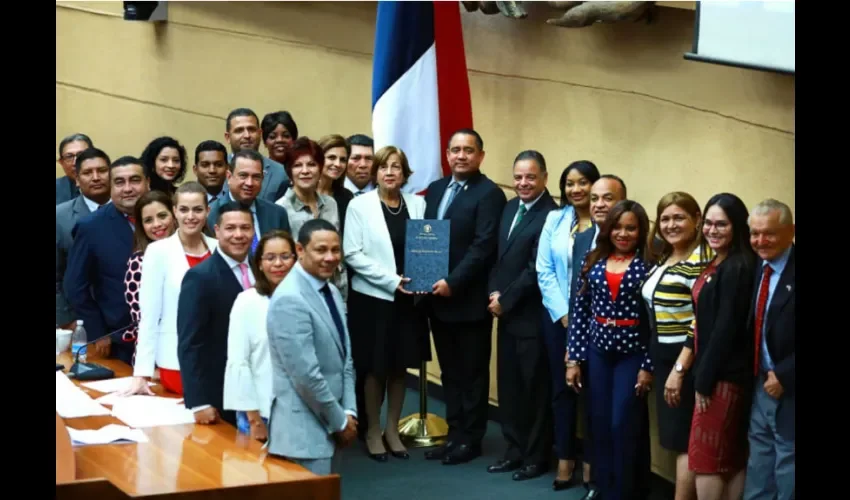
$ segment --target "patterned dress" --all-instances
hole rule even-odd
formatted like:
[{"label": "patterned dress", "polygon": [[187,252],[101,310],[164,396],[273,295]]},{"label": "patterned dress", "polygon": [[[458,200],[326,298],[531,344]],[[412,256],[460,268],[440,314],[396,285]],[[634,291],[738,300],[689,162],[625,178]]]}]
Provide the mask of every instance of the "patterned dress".
[{"label": "patterned dress", "polygon": [[[135,345],[137,341],[138,325],[140,321],[139,288],[141,280],[141,275],[142,263],[144,256],[144,252],[134,252],[129,259],[124,281],[125,287],[125,300],[130,310],[131,319],[134,325],[123,333],[122,340]],[[133,365],[135,362],[135,350],[132,359]]]}]

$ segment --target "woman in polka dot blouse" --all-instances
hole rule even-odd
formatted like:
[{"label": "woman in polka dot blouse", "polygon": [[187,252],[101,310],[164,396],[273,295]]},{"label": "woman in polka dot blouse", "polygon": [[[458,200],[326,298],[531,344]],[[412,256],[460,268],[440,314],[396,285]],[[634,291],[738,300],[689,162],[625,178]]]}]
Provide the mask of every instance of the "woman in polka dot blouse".
[{"label": "woman in polka dot blouse", "polygon": [[[648,242],[649,222],[645,209],[634,201],[624,200],[614,206],[600,229],[596,247],[588,256],[580,271],[577,293],[574,297],[568,335],[567,385],[577,392],[581,390],[582,375],[593,379],[590,389],[590,409],[593,426],[594,474],[602,498],[609,500],[628,499],[635,487],[634,465],[637,455],[642,411],[646,411],[646,396],[652,381],[652,366],[649,353],[650,329],[648,314],[641,297],[641,288],[654,258]],[[588,361],[588,374],[582,374],[579,362]]]},{"label": "woman in polka dot blouse", "polygon": [[[140,321],[139,290],[141,279],[141,271],[145,250],[150,243],[169,237],[175,232],[176,227],[173,215],[173,206],[171,197],[160,191],[151,191],[140,198],[135,206],[134,213],[137,222],[134,237],[134,250],[128,262],[128,267],[125,277],[125,299],[130,309],[131,318],[135,326],[123,333],[123,341],[135,343],[137,339],[138,325]],[[132,358],[135,365],[135,351]]]}]

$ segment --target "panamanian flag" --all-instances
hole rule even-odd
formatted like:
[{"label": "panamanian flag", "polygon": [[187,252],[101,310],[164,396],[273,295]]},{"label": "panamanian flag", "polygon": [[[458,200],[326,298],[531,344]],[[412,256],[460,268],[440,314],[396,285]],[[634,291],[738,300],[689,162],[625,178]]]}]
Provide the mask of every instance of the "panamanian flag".
[{"label": "panamanian flag", "polygon": [[372,95],[372,124],[375,152],[383,146],[392,145],[404,150],[414,173],[403,190],[412,193],[421,193],[434,181],[451,172],[444,156],[450,134],[459,128],[473,127],[471,103],[460,16],[460,2],[378,1],[373,68]]}]

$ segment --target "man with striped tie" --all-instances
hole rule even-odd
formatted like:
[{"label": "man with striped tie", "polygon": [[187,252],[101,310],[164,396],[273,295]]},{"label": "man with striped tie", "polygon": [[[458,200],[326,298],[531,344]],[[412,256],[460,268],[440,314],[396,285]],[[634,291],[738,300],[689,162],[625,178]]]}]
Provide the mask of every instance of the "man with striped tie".
[{"label": "man with striped tie", "polygon": [[208,227],[213,228],[217,222],[219,215],[225,205],[237,204],[246,208],[252,213],[254,226],[254,234],[250,249],[252,253],[263,234],[272,230],[282,230],[290,232],[289,218],[286,209],[271,202],[258,198],[262,186],[264,173],[263,168],[263,159],[259,152],[249,149],[243,149],[232,156],[227,174],[228,191],[225,196],[221,196],[211,205],[208,220]]}]

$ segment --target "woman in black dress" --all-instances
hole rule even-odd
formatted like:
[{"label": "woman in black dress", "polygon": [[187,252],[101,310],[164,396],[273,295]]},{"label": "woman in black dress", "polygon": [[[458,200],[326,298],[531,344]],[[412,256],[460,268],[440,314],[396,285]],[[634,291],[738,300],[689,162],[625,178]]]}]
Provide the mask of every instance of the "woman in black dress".
[{"label": "woman in black dress", "polygon": [[[430,346],[426,318],[414,307],[413,295],[403,287],[410,280],[403,277],[406,224],[408,219],[423,219],[426,201],[421,196],[400,192],[412,173],[405,155],[399,148],[388,146],[376,152],[372,169],[372,178],[378,188],[353,199],[347,208],[343,246],[346,263],[351,270],[351,290],[348,300],[348,318],[354,365],[358,377],[363,377],[367,427],[366,444],[370,458],[383,462],[388,460],[387,448],[394,457],[405,459],[410,458],[397,432],[405,391],[404,379],[407,368],[418,368],[423,360],[430,360]],[[385,391],[387,395],[387,424],[382,436],[380,425],[380,411]]]}]

